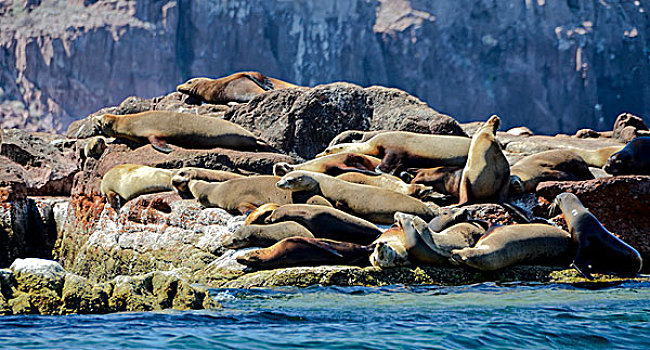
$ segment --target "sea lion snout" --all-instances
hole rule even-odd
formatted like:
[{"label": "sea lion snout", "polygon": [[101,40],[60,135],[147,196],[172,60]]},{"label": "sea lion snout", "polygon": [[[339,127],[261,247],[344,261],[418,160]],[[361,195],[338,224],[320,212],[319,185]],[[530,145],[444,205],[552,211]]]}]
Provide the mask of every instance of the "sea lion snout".
[{"label": "sea lion snout", "polygon": [[296,181],[295,180],[294,178],[283,178],[276,183],[276,187],[280,188],[281,189],[291,189],[291,184]]}]

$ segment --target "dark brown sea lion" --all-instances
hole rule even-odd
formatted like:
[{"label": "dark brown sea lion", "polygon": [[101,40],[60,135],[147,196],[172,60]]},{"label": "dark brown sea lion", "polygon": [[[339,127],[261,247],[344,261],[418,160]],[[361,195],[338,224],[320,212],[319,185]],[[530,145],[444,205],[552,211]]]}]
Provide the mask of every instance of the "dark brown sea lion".
[{"label": "dark brown sea lion", "polygon": [[376,135],[388,131],[384,130],[370,131],[352,130],[348,130],[340,133],[335,138],[331,140],[328,146],[333,146],[339,144],[345,143],[364,142],[368,140]]},{"label": "dark brown sea lion", "polygon": [[348,265],[365,266],[369,265],[369,256],[372,251],[372,246],[364,246],[356,244],[332,241],[333,240],[302,237],[293,237],[284,239],[270,247],[257,250],[246,253],[236,259],[241,264],[262,270],[300,266],[341,265]]},{"label": "dark brown sea lion", "polygon": [[496,133],[500,124],[500,119],[495,114],[472,136],[467,162],[463,170],[459,191],[459,205],[478,203],[488,201],[493,201],[501,203],[505,203],[507,199],[510,180],[510,167],[508,162],[502,151],[500,146],[496,139]]},{"label": "dark brown sea lion", "polygon": [[264,142],[247,130],[240,126],[222,119],[191,114],[166,111],[147,111],[139,113],[126,115],[115,115],[109,114],[93,117],[95,124],[108,136],[127,139],[141,143],[150,142],[155,149],[164,153],[169,153],[173,150],[167,143],[190,148],[209,148],[220,147],[244,150],[260,150],[270,148]]},{"label": "dark brown sea lion", "polygon": [[244,175],[234,173],[226,171],[192,167],[185,167],[173,171],[173,175],[171,181],[172,184],[182,196],[189,194],[188,184],[190,180],[201,180],[211,182],[221,182],[239,178],[244,178]]},{"label": "dark brown sea lion", "polygon": [[407,184],[398,177],[388,174],[383,174],[369,175],[353,172],[349,172],[336,176],[336,178],[344,180],[348,182],[367,185],[384,188],[417,198],[422,198],[429,194],[434,190],[431,187],[420,184]]},{"label": "dark brown sea lion", "polygon": [[641,137],[638,137],[629,142],[623,149],[615,153],[608,159],[606,164],[603,169],[608,173],[615,175],[650,175],[650,136],[645,136]]},{"label": "dark brown sea lion", "polygon": [[615,236],[601,225],[598,219],[585,208],[577,196],[571,193],[562,193],[555,198],[554,205],[560,209],[564,215],[565,220],[574,240],[578,244],[577,252],[573,261],[572,266],[588,279],[593,279],[591,273],[613,273],[623,275],[635,275],[642,269],[642,259],[638,251]]},{"label": "dark brown sea lion", "polygon": [[124,202],[144,194],[174,190],[170,182],[172,175],[172,170],[162,169],[136,164],[122,164],[112,168],[103,176],[100,188],[102,194],[106,197],[108,202],[114,209],[119,210],[121,206]]},{"label": "dark brown sea lion", "polygon": [[381,235],[382,231],[375,225],[370,222],[346,213],[340,210],[323,206],[303,204],[292,204],[282,206],[274,210],[265,220],[268,223],[275,223],[289,221],[297,222],[306,228],[317,238],[325,238],[344,242],[348,242],[365,245],[371,243]]},{"label": "dark brown sea lion", "polygon": [[372,186],[350,183],[324,174],[306,171],[294,171],[284,176],[277,184],[278,188],[293,191],[303,191],[322,196],[334,204],[337,208],[375,223],[383,223],[388,224],[392,223],[395,212],[399,211],[416,215],[428,220],[432,219],[435,215],[435,210],[425,204],[417,199],[394,191]]},{"label": "dark brown sea lion", "polygon": [[568,150],[552,150],[541,152],[521,159],[510,168],[510,190],[513,193],[519,193],[534,192],[540,182],[547,181],[573,181],[594,179],[594,177],[585,161],[580,156],[573,152]]},{"label": "dark brown sea lion", "polygon": [[315,238],[308,229],[297,223],[292,221],[287,221],[274,224],[260,225],[256,224],[248,225],[244,225],[238,228],[233,234],[229,236],[222,242],[222,246],[229,249],[240,249],[250,247],[268,247],[286,238],[293,237],[304,237]]},{"label": "dark brown sea lion", "polygon": [[434,168],[418,169],[415,173],[415,175],[410,182],[412,184],[419,184],[431,187],[436,192],[452,196],[458,198],[459,196],[460,183],[462,178],[463,168],[461,167],[438,167]]},{"label": "dark brown sea lion", "polygon": [[492,271],[519,264],[531,264],[555,266],[565,266],[570,260],[570,256],[574,251],[571,239],[571,235],[567,232],[553,226],[544,224],[520,224],[505,226],[492,226],[479,240],[475,246],[456,250],[452,250],[452,255],[450,260],[453,264],[466,266],[485,271]]},{"label": "dark brown sea lion", "polygon": [[274,175],[279,176],[283,176],[292,171],[297,170],[303,170],[323,173],[334,176],[348,172],[359,172],[369,174],[376,174],[375,169],[381,161],[380,159],[370,156],[354,153],[339,153],[321,157],[299,164],[290,164],[283,162],[276,163],[273,168]]},{"label": "dark brown sea lion", "polygon": [[438,166],[462,166],[466,163],[470,142],[469,138],[457,136],[422,134],[400,131],[392,131],[378,134],[365,142],[340,144],[329,147],[317,157],[346,152],[354,152],[378,157],[383,159],[377,168],[381,172],[393,174],[399,174],[408,168],[422,168]]},{"label": "dark brown sea lion", "polygon": [[184,83],[177,86],[177,91],[199,99],[208,103],[217,104],[226,104],[230,102],[247,102],[256,96],[270,90],[274,90],[288,88],[295,88],[299,86],[276,79],[267,77],[258,72],[238,72],[223,78],[213,79],[202,77],[190,79]]}]

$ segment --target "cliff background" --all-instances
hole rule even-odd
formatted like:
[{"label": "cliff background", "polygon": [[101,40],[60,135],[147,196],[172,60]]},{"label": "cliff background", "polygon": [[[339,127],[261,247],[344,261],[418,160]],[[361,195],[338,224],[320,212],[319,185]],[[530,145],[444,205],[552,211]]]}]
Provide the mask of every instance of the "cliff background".
[{"label": "cliff background", "polygon": [[650,109],[650,2],[621,0],[510,1],[500,0],[321,0],[317,1],[249,0],[132,0],[0,0],[0,127],[63,132],[69,123],[108,105],[115,105],[128,96],[151,97],[166,94],[190,76],[220,77],[241,70],[258,70],[268,75],[307,86],[341,80],[367,86],[376,84],[399,88],[419,97],[437,110],[463,121],[483,119],[494,113],[499,114],[507,127],[525,125],[539,133],[571,132],[584,127],[609,131],[618,113],[628,111],[648,119]]}]

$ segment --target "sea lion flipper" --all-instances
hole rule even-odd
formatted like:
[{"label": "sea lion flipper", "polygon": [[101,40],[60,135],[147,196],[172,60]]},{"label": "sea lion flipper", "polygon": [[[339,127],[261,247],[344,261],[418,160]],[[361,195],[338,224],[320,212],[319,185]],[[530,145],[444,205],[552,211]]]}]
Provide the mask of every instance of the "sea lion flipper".
[{"label": "sea lion flipper", "polygon": [[328,243],[317,241],[306,241],[305,239],[304,243],[312,246],[319,249],[323,250],[340,258],[343,258],[343,255],[327,244]]},{"label": "sea lion flipper", "polygon": [[570,263],[572,264],[569,266],[573,268],[577,271],[584,277],[589,280],[594,280],[594,278],[590,273],[585,270],[580,268],[575,262]]},{"label": "sea lion flipper", "polygon": [[173,150],[164,140],[160,139],[154,135],[150,135],[147,139],[151,144],[153,148],[160,152],[165,153],[167,154],[172,152]]},{"label": "sea lion flipper", "polygon": [[250,214],[252,212],[258,208],[258,206],[256,206],[253,204],[249,202],[242,202],[237,205],[237,209],[241,214],[246,215]]},{"label": "sea lion flipper", "polygon": [[244,75],[256,84],[261,88],[266,91],[274,90],[274,86],[272,82],[269,78],[258,72],[255,72],[251,73],[247,73]]}]

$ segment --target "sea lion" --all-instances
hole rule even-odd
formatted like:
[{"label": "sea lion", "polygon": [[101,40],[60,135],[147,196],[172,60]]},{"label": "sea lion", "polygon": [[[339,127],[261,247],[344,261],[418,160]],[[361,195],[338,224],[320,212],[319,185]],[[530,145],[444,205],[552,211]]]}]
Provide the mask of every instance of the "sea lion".
[{"label": "sea lion", "polygon": [[408,254],[409,260],[413,265],[442,266],[448,264],[448,259],[430,248],[428,244],[424,240],[420,233],[428,230],[428,226],[427,222],[418,217],[408,214],[398,212],[395,215],[396,224],[401,227],[404,234],[405,247]]},{"label": "sea lion", "polygon": [[262,175],[230,180],[221,183],[213,182],[213,183],[200,180],[190,180],[188,187],[192,195],[198,202],[207,207],[218,207],[231,212],[237,211],[244,213],[267,203],[277,203],[278,205],[293,204],[295,196],[294,193],[277,188],[275,185],[280,179],[279,177],[267,175]]},{"label": "sea lion", "polygon": [[283,176],[292,171],[297,170],[303,170],[323,173],[334,176],[348,172],[360,172],[368,174],[375,174],[375,168],[380,164],[381,160],[374,157],[361,154],[351,153],[339,153],[321,157],[299,164],[294,165],[283,162],[276,163],[273,168],[274,175],[279,176]]},{"label": "sea lion", "polygon": [[369,263],[369,256],[372,251],[373,246],[366,246],[350,243],[331,241],[333,240],[302,237],[292,237],[283,239],[270,247],[257,250],[246,253],[236,259],[241,264],[260,269],[271,269],[301,266],[342,265],[348,265],[367,266]]},{"label": "sea lion", "polygon": [[375,223],[392,223],[395,212],[399,211],[420,216],[428,220],[432,219],[435,215],[435,210],[417,199],[391,190],[365,185],[350,183],[324,174],[306,171],[292,171],[277,182],[277,188],[293,191],[304,191],[323,196],[331,202],[335,203],[335,207]]},{"label": "sea lion", "polygon": [[369,175],[359,173],[351,172],[350,173],[346,173],[336,176],[336,178],[344,180],[348,182],[367,185],[384,188],[417,198],[422,198],[434,191],[431,187],[420,184],[407,184],[399,178],[395,176],[387,174]]},{"label": "sea lion", "polygon": [[554,199],[554,209],[559,208],[564,215],[565,220],[574,240],[578,244],[577,252],[571,265],[587,279],[593,279],[591,273],[613,273],[623,275],[635,275],[642,269],[642,259],[638,251],[615,236],[601,225],[598,219],[586,209],[577,196],[571,193],[561,193]]},{"label": "sea lion", "polygon": [[219,147],[243,150],[257,150],[266,149],[270,147],[243,127],[222,119],[191,114],[166,111],[147,111],[139,113],[122,115],[105,114],[93,117],[94,121],[104,134],[112,137],[128,139],[140,143],[150,142],[155,149],[164,153],[169,153],[173,150],[167,143],[190,148],[210,148]]},{"label": "sea lion", "polygon": [[100,189],[101,193],[106,197],[108,202],[114,209],[119,210],[122,203],[144,194],[174,190],[170,182],[172,174],[171,170],[157,168],[135,164],[122,164],[111,168],[102,178]]},{"label": "sea lion", "polygon": [[421,236],[433,251],[442,256],[449,258],[452,256],[452,250],[461,249],[474,246],[490,227],[490,223],[482,220],[469,220],[469,221],[457,223],[450,226],[439,232],[431,231],[431,230],[420,232]]},{"label": "sea lion", "polygon": [[540,182],[547,181],[573,181],[594,179],[594,177],[585,161],[580,156],[573,152],[568,150],[551,150],[528,156],[520,160],[510,168],[510,191],[513,193],[519,193],[534,192]]},{"label": "sea lion", "polygon": [[624,148],[610,156],[603,169],[608,173],[616,176],[619,175],[650,175],[650,136],[644,136],[642,137],[638,137],[626,144]]},{"label": "sea lion", "polygon": [[245,221],[245,225],[258,224],[264,224],[267,217],[271,215],[274,211],[281,206],[276,203],[266,203],[257,208],[248,214]]},{"label": "sea lion", "polygon": [[512,128],[506,131],[506,133],[511,135],[518,136],[533,136],[534,134],[528,127],[522,126],[518,127]]},{"label": "sea lion", "polygon": [[185,167],[173,171],[171,182],[181,196],[189,194],[188,184],[190,180],[201,180],[211,182],[221,182],[239,178],[243,178],[246,176],[226,171],[209,169],[194,167]]},{"label": "sea lion", "polygon": [[485,123],[472,137],[467,162],[463,170],[459,190],[459,205],[471,204],[484,201],[496,201],[500,203],[505,203],[507,199],[510,180],[510,167],[508,162],[502,151],[500,146],[496,139],[496,133],[500,124],[500,118],[494,114]]},{"label": "sea lion", "polygon": [[492,271],[519,264],[530,264],[554,266],[565,266],[570,260],[570,254],[575,251],[572,247],[571,235],[567,232],[553,226],[544,224],[519,224],[506,226],[497,225],[490,228],[479,240],[474,247],[453,250],[450,260],[453,264],[471,267],[483,271]]},{"label": "sea lion", "polygon": [[274,223],[292,221],[299,223],[309,230],[316,238],[325,238],[344,242],[348,242],[365,245],[369,244],[381,235],[382,231],[375,225],[370,222],[346,213],[338,209],[315,205],[301,204],[292,204],[282,206],[274,210],[265,220],[266,223]]},{"label": "sea lion", "polygon": [[376,135],[388,131],[384,130],[370,131],[352,130],[348,130],[342,132],[330,141],[328,147],[343,143],[353,143],[364,142],[368,140]]},{"label": "sea lion", "polygon": [[89,158],[93,158],[98,159],[103,154],[107,147],[106,139],[101,136],[96,136],[89,138],[83,147],[83,159]]},{"label": "sea lion", "polygon": [[422,134],[400,131],[393,131],[377,134],[366,142],[338,144],[330,147],[315,157],[320,157],[332,154],[347,152],[359,153],[378,157],[383,159],[376,169],[382,172],[392,174],[399,174],[407,168],[422,168],[438,166],[463,166],[466,161],[470,143],[470,139],[465,137],[457,136]]},{"label": "sea lion", "polygon": [[380,268],[386,268],[404,266],[409,266],[410,264],[408,253],[405,246],[406,246],[403,229],[396,225],[394,225],[382,233],[382,235],[373,242],[374,249],[369,259],[372,266]]},{"label": "sea lion", "polygon": [[267,91],[288,88],[295,88],[299,86],[286,82],[265,76],[258,72],[239,72],[228,76],[216,79],[212,79],[203,77],[193,78],[177,86],[177,91],[181,93],[186,94],[212,104],[226,104],[230,102],[247,102],[256,96]]},{"label": "sea lion", "polygon": [[590,150],[572,147],[565,148],[581,156],[588,166],[592,167],[601,168],[605,165],[609,157],[622,149],[625,145],[618,145],[614,146],[609,146],[601,148],[594,150]]},{"label": "sea lion", "polygon": [[433,168],[418,169],[415,173],[415,176],[410,181],[411,184],[421,184],[430,187],[437,192],[458,198],[459,196],[460,185],[462,177],[463,169],[462,167],[437,167]]},{"label": "sea lion", "polygon": [[229,236],[222,242],[222,246],[229,249],[240,249],[250,247],[268,247],[280,241],[285,238],[294,237],[302,237],[315,238],[308,229],[297,223],[292,221],[287,221],[274,224],[262,225],[255,224],[249,225],[244,225],[238,228],[233,234]]},{"label": "sea lion", "polygon": [[467,220],[469,216],[468,210],[464,208],[452,207],[442,207],[438,209],[438,215],[428,223],[428,229],[433,232],[439,232],[454,224]]}]

